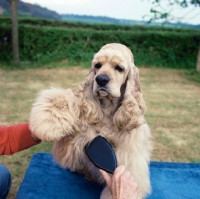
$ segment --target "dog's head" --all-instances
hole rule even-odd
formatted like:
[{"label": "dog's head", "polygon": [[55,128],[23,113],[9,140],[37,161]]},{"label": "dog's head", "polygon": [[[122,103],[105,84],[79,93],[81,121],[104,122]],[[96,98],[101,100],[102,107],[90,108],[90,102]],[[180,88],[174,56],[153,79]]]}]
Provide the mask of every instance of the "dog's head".
[{"label": "dog's head", "polygon": [[144,123],[144,118],[143,116],[145,108],[145,104],[142,95],[140,87],[139,73],[137,67],[134,65],[133,56],[130,50],[125,46],[121,44],[112,43],[114,44],[108,44],[102,47],[95,55],[92,61],[92,66],[89,74],[85,82],[80,86],[80,90],[81,90],[85,99],[85,105],[83,105],[84,115],[85,119],[93,118],[90,123],[95,123],[102,119],[103,114],[99,105],[98,99],[103,99],[107,98],[112,99],[120,98],[121,100],[119,107],[115,113],[113,117],[113,121],[119,129],[130,130],[139,126]]},{"label": "dog's head", "polygon": [[118,98],[121,96],[121,92],[122,84],[123,86],[126,82],[126,81],[129,71],[133,64],[133,57],[131,52],[128,48],[123,45],[119,44],[107,44],[100,49],[98,53],[96,53],[93,59],[92,63],[92,67],[95,73],[93,87],[93,94],[98,97],[101,98],[108,96],[111,98]]}]

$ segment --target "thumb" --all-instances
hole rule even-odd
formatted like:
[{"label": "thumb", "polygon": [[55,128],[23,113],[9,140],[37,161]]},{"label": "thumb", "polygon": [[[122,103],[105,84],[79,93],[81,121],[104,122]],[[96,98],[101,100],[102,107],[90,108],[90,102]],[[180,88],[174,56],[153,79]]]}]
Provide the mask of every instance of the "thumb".
[{"label": "thumb", "polygon": [[99,169],[99,170],[107,184],[109,188],[111,187],[111,183],[112,181],[111,177],[108,173],[103,170]]}]

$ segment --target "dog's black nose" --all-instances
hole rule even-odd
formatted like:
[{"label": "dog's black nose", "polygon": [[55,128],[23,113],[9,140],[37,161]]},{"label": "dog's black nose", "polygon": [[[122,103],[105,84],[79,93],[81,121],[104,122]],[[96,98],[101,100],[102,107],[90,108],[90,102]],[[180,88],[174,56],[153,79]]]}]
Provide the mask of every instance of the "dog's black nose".
[{"label": "dog's black nose", "polygon": [[96,81],[99,86],[105,86],[110,80],[110,78],[106,75],[99,75],[96,77]]}]

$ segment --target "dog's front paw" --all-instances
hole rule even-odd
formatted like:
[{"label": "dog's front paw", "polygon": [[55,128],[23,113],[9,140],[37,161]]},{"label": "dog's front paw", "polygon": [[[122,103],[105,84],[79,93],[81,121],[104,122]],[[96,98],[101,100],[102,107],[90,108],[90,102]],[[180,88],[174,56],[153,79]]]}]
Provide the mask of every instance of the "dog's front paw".
[{"label": "dog's front paw", "polygon": [[78,127],[79,109],[76,103],[76,97],[72,95],[69,95],[69,92],[63,89],[52,88],[52,89],[45,90],[41,92],[33,105],[31,112],[30,119],[30,129],[37,137],[43,141],[57,141],[66,136],[73,135],[78,131]]}]

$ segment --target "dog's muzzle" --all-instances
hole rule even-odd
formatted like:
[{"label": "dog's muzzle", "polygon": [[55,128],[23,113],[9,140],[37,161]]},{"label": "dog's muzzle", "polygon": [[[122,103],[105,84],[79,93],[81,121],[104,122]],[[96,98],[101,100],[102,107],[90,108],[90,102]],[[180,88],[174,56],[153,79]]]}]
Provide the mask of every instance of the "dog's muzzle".
[{"label": "dog's muzzle", "polygon": [[105,97],[107,96],[109,92],[106,86],[109,82],[110,80],[110,78],[106,75],[97,75],[95,79],[95,80],[97,84],[96,92],[97,92],[98,97]]},{"label": "dog's muzzle", "polygon": [[96,76],[96,79],[95,79],[98,85],[98,86],[103,87],[107,85],[109,83],[110,79],[107,75],[100,75]]}]

